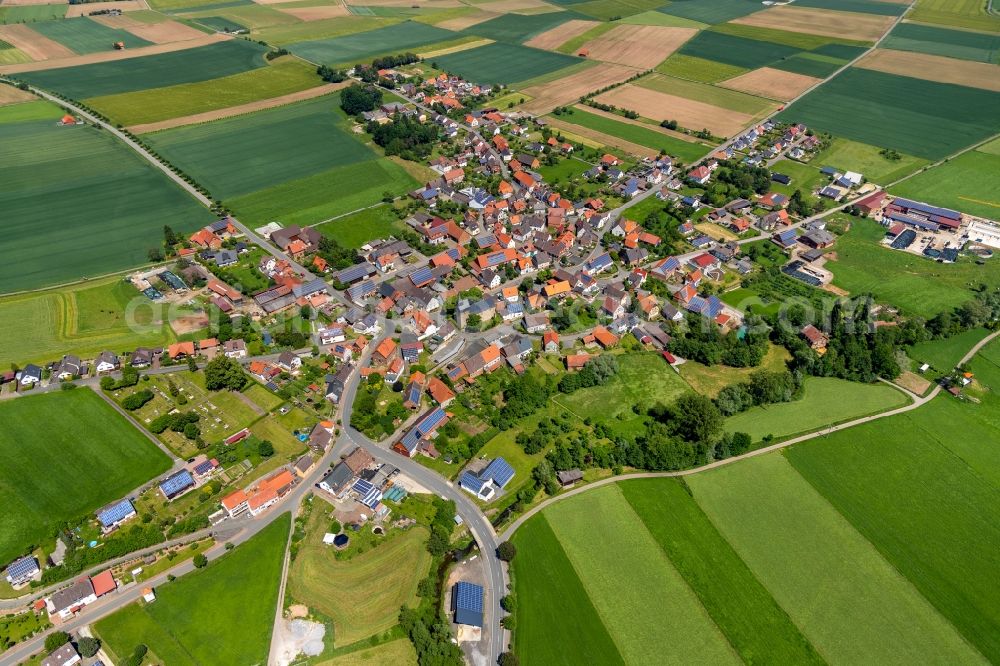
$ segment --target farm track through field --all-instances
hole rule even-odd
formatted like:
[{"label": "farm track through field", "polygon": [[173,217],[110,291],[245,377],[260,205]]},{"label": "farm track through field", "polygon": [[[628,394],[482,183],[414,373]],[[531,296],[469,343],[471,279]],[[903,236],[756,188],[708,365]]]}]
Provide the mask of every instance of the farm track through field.
[{"label": "farm track through field", "polygon": [[[500,537],[500,541],[509,540],[516,530],[533,516],[554,503],[605,485],[628,479],[678,477],[682,477],[707,471],[780,450],[802,442],[891,416],[905,413],[921,407],[935,398],[941,391],[940,385],[925,396],[916,398],[909,405],[853,420],[845,423],[824,428],[805,435],[798,436],[773,445],[757,449],[741,455],[717,461],[693,469],[665,472],[642,472],[609,477],[562,493],[546,500],[520,516],[504,530]],[[961,365],[969,361],[984,347],[1000,335],[1000,331],[990,334],[975,344],[959,361],[956,365]]]}]

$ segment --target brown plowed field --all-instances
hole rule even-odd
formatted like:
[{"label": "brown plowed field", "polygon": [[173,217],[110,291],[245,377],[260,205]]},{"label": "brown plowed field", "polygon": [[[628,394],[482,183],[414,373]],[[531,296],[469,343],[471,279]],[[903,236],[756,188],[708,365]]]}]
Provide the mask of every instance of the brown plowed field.
[{"label": "brown plowed field", "polygon": [[581,35],[600,23],[596,21],[574,19],[566,22],[536,36],[524,43],[528,46],[541,49],[553,50],[573,38]]},{"label": "brown plowed field", "polygon": [[725,109],[708,104],[631,85],[630,83],[595,97],[597,101],[637,112],[641,116],[658,121],[674,119],[683,127],[695,130],[707,128],[716,136],[727,137],[732,136],[751,123],[752,115]]},{"label": "brown plowed field", "polygon": [[306,7],[284,7],[278,6],[274,8],[291,15],[303,21],[311,21],[348,16],[350,13],[345,5],[332,5],[330,6]]},{"label": "brown plowed field", "polygon": [[[72,50],[32,30],[26,24],[11,24],[7,25],[0,25],[0,39],[7,42],[20,50],[33,60],[40,61],[72,57],[76,55]],[[29,64],[21,64],[22,68]]]},{"label": "brown plowed field", "polygon": [[716,85],[775,100],[786,101],[792,100],[814,85],[820,83],[822,79],[800,74],[764,67],[722,82]]},{"label": "brown plowed field", "polygon": [[587,68],[555,81],[526,88],[522,91],[533,99],[522,107],[527,111],[539,115],[546,113],[559,106],[575,102],[585,94],[625,80],[636,74],[635,70],[622,65],[602,63],[595,66]]},{"label": "brown plowed field", "polygon": [[856,66],[867,69],[943,83],[948,83],[1000,92],[1000,66],[986,63],[955,59],[934,55],[882,49],[877,49],[860,60]]},{"label": "brown plowed field", "polygon": [[[202,33],[199,38],[186,41],[155,45],[120,51],[110,51],[84,55],[76,55],[40,62],[15,64],[0,67],[0,74],[9,74],[81,65],[132,58],[193,48],[231,39],[229,36],[218,34],[207,35]],[[23,27],[21,26],[0,26],[0,39],[12,41],[3,36],[3,27]]]},{"label": "brown plowed field", "polygon": [[876,41],[894,22],[896,17],[799,7],[777,6],[732,21],[733,23],[819,35],[867,41]]},{"label": "brown plowed field", "polygon": [[630,25],[620,25],[601,36],[584,44],[580,49],[589,51],[587,58],[621,64],[644,70],[654,68],[697,33],[698,29],[657,26]]},{"label": "brown plowed field", "polygon": [[83,4],[70,5],[67,10],[66,17],[69,18],[88,15],[92,12],[104,9],[119,9],[124,12],[148,9],[148,6],[144,0],[121,0],[121,1],[87,3]]},{"label": "brown plowed field", "polygon": [[34,95],[26,91],[21,90],[11,85],[0,85],[0,106],[23,102],[37,99]]},{"label": "brown plowed field", "polygon": [[179,22],[168,20],[153,24],[147,24],[133,19],[125,15],[120,16],[102,16],[92,17],[92,19],[109,27],[123,29],[139,37],[155,44],[160,44],[197,39],[206,34]]},{"label": "brown plowed field", "polygon": [[134,125],[127,129],[136,134],[146,133],[188,125],[202,123],[242,115],[319,97],[345,87],[351,83],[346,82],[327,84],[277,97],[211,111],[166,120],[153,123]]}]

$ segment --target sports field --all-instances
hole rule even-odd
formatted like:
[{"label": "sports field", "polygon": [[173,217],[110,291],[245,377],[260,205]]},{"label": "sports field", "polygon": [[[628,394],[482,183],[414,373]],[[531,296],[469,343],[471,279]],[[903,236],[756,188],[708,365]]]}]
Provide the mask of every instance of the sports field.
[{"label": "sports field", "polygon": [[397,624],[400,606],[413,605],[417,602],[417,583],[428,574],[431,558],[425,546],[429,532],[421,526],[415,526],[402,533],[391,533],[384,542],[367,551],[343,560],[335,558],[332,547],[322,542],[323,534],[328,531],[331,521],[328,504],[324,500],[313,498],[314,507],[306,525],[305,537],[289,570],[288,593],[296,603],[301,603],[331,618],[334,624],[333,641],[335,646],[342,647],[387,630]]},{"label": "sports field", "polygon": [[815,167],[832,166],[842,171],[854,171],[864,174],[868,180],[884,185],[915,172],[928,163],[928,160],[901,153],[899,160],[890,160],[880,154],[882,147],[861,143],[836,136],[830,143],[828,148],[818,154],[810,163]]},{"label": "sports field", "polygon": [[0,419],[5,425],[0,431],[0,453],[5,461],[0,473],[0,500],[6,508],[5,528],[0,531],[0,561],[6,563],[52,537],[54,530],[65,522],[79,519],[124,495],[170,467],[169,458],[94,392],[85,387],[70,391],[61,391],[3,401],[0,405]]},{"label": "sports field", "polygon": [[891,188],[891,193],[995,220],[1000,218],[1000,155],[975,150],[963,154],[941,165],[923,172]]},{"label": "sports field", "polygon": [[[5,260],[0,267],[0,285],[9,292],[63,283],[86,277],[93,277],[139,265],[147,261],[147,249],[160,246],[164,224],[181,233],[201,227],[214,217],[174,183],[131,150],[107,134],[89,126],[60,126],[52,119],[11,121],[0,113],[0,204],[6,225]],[[59,110],[55,107],[28,103],[7,108],[27,107]]]},{"label": "sports field", "polygon": [[432,43],[445,41],[460,36],[453,32],[418,22],[405,22],[386,27],[324,39],[296,42],[287,46],[292,52],[310,62],[325,64],[351,64],[371,59],[377,56],[392,53],[397,53]]},{"label": "sports field", "polygon": [[133,48],[150,45],[150,42],[140,38],[127,31],[108,27],[87,17],[72,18],[37,22],[30,25],[34,31],[67,47],[78,54],[112,51],[116,42],[123,42],[126,48]]},{"label": "sports field", "polygon": [[982,267],[966,259],[954,264],[939,264],[925,258],[887,248],[878,244],[884,235],[884,228],[870,220],[856,220],[848,233],[841,236],[837,243],[837,261],[827,261],[825,267],[834,273],[834,285],[846,289],[853,295],[872,293],[878,301],[891,303],[907,313],[928,317],[961,304],[973,296],[970,286],[981,282],[990,287],[1000,286],[1000,263],[990,258]]},{"label": "sports field", "polygon": [[512,44],[494,43],[464,51],[435,58],[439,68],[447,72],[457,74],[468,80],[488,84],[510,84],[527,81],[559,70],[580,63],[580,59],[573,56]]},{"label": "sports field", "polygon": [[87,104],[117,122],[127,126],[149,123],[215,110],[281,96],[320,85],[322,81],[315,75],[315,68],[288,56],[273,62],[266,67],[211,80],[86,99]]},{"label": "sports field", "polygon": [[253,664],[266,663],[274,618],[285,549],[290,523],[289,514],[284,514],[252,538],[203,568],[156,588],[156,601],[151,604],[133,604],[93,625],[103,644],[120,660],[131,654],[137,644],[145,644],[154,658],[147,661],[178,666],[219,664]]},{"label": "sports field", "polygon": [[827,377],[810,377],[805,380],[804,396],[796,401],[751,408],[747,411],[728,418],[725,427],[728,432],[746,432],[757,442],[769,434],[778,439],[816,430],[823,427],[902,406],[910,402],[906,395],[885,384],[868,385]]},{"label": "sports field", "polygon": [[1000,18],[988,12],[987,3],[982,0],[918,0],[915,7],[908,16],[909,20],[975,30],[1000,32]]},{"label": "sports field", "polygon": [[813,128],[864,143],[889,147],[921,158],[940,159],[959,149],[989,137],[1000,129],[1000,93],[954,85],[933,82],[868,70],[853,68],[835,77],[787,108],[777,116],[780,120],[804,123]]},{"label": "sports field", "polygon": [[247,40],[234,39],[191,49],[92,64],[19,74],[18,78],[44,89],[56,91],[70,98],[83,99],[220,78],[265,66],[263,55],[268,48]]},{"label": "sports field", "polygon": [[901,23],[890,33],[880,46],[885,48],[931,54],[988,63],[1000,63],[1000,35],[987,34],[912,23]]},{"label": "sports field", "polygon": [[[74,353],[83,357],[93,356],[105,350],[121,350],[144,346],[154,347],[166,345],[175,339],[169,326],[160,320],[166,309],[149,301],[130,284],[117,276],[69,287],[0,298],[0,320],[8,323],[0,328],[0,366],[8,366],[12,363],[41,363],[60,358],[63,354]],[[130,327],[129,319],[140,326]]]},{"label": "sports field", "polygon": [[686,141],[657,130],[655,127],[645,127],[641,124],[621,121],[574,107],[572,115],[561,115],[560,119],[570,123],[595,130],[657,151],[664,150],[668,154],[690,164],[703,157],[710,150],[710,146],[704,144]]}]

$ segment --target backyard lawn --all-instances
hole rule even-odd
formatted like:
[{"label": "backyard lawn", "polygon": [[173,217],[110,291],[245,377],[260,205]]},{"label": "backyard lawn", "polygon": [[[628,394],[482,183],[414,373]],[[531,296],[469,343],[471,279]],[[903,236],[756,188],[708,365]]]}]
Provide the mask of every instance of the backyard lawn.
[{"label": "backyard lawn", "polygon": [[391,205],[379,205],[352,213],[317,226],[317,230],[346,248],[355,249],[373,240],[387,237],[391,235],[397,235],[406,225],[397,217]]}]

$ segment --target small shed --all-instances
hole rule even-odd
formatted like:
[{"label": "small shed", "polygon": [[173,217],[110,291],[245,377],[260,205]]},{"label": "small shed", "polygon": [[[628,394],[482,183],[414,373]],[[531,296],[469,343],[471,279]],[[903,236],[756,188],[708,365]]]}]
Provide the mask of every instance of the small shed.
[{"label": "small shed", "polygon": [[583,474],[581,470],[577,469],[571,469],[557,472],[557,478],[560,484],[565,487],[573,484],[583,479]]}]

